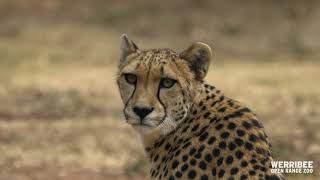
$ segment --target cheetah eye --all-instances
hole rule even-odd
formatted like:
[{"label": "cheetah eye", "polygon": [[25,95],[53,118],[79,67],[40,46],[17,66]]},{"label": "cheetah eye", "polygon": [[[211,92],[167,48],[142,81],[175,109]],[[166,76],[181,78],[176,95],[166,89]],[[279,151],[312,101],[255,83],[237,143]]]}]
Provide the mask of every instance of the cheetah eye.
[{"label": "cheetah eye", "polygon": [[126,74],[123,74],[126,81],[130,84],[135,84],[137,81],[137,76],[133,74],[129,73],[124,73]]},{"label": "cheetah eye", "polygon": [[176,82],[176,80],[169,78],[162,78],[160,82],[160,87],[165,88],[171,88]]}]

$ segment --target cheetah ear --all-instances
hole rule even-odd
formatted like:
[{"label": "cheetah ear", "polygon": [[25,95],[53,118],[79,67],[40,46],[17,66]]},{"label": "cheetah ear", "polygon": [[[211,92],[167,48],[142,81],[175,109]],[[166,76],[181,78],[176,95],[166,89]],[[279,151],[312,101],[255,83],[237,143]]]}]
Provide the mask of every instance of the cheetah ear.
[{"label": "cheetah ear", "polygon": [[120,38],[121,42],[120,49],[120,63],[123,63],[130,54],[135,53],[138,49],[137,45],[132,41],[130,40],[126,34],[123,34]]},{"label": "cheetah ear", "polygon": [[188,49],[181,53],[180,54],[180,58],[181,58],[187,61],[189,64],[190,69],[194,72],[195,76],[196,79],[201,81],[206,75],[208,71],[211,59],[212,54],[211,49],[208,45],[200,42],[195,42],[197,43],[192,44]]}]

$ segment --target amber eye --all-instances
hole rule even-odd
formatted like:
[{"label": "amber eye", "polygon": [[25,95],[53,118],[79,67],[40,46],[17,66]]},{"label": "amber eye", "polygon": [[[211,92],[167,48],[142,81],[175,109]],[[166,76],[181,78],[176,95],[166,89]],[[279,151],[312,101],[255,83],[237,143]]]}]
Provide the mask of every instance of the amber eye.
[{"label": "amber eye", "polygon": [[130,84],[135,84],[137,81],[137,76],[133,74],[129,73],[125,73],[124,76],[125,80]]},{"label": "amber eye", "polygon": [[176,80],[169,78],[162,78],[160,82],[160,87],[165,88],[171,88],[176,82]]}]

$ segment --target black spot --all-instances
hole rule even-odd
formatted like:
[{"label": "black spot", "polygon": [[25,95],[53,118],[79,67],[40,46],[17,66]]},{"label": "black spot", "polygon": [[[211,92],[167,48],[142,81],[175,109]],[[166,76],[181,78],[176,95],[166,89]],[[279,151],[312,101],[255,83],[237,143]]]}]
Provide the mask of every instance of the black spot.
[{"label": "black spot", "polygon": [[198,150],[198,153],[200,153],[205,149],[205,145],[201,145]]},{"label": "black spot", "polygon": [[225,112],[226,108],[227,107],[223,107],[219,109],[218,112],[222,112],[220,113]]},{"label": "black spot", "polygon": [[204,149],[206,146],[203,144],[199,147],[198,152],[199,153],[201,153]]},{"label": "black spot", "polygon": [[195,166],[197,162],[195,159],[191,159],[190,162],[191,165]]},{"label": "black spot", "polygon": [[212,176],[216,176],[216,168],[213,168],[211,172],[212,174]]},{"label": "black spot", "polygon": [[218,174],[218,177],[221,178],[224,176],[225,172],[223,169],[221,169]]},{"label": "black spot", "polygon": [[241,167],[247,167],[248,166],[248,162],[246,161],[242,161],[241,163]]},{"label": "black spot", "polygon": [[232,156],[228,156],[225,161],[227,164],[232,164],[233,160],[233,157]]},{"label": "black spot", "polygon": [[197,110],[195,110],[191,113],[194,115],[196,115],[197,114]]},{"label": "black spot", "polygon": [[180,163],[176,160],[174,160],[172,164],[172,168],[175,169],[179,164]]},{"label": "black spot", "polygon": [[252,134],[249,136],[249,141],[253,142],[257,141],[258,137],[256,135]]},{"label": "black spot", "polygon": [[[257,160],[255,159],[251,159],[250,162],[252,164],[256,164],[257,162]],[[256,168],[256,169],[260,169],[258,168],[260,167]]]},{"label": "black spot", "polygon": [[217,139],[213,136],[208,139],[208,143],[209,145],[213,144],[216,140]]},{"label": "black spot", "polygon": [[235,141],[235,144],[239,145],[237,146],[241,146],[245,143],[244,142],[243,140],[239,138],[235,138],[234,143]]},{"label": "black spot", "polygon": [[168,173],[168,169],[166,169],[164,173],[165,178],[166,177]]},{"label": "black spot", "polygon": [[169,180],[174,180],[174,178],[175,177],[171,176],[170,175]]},{"label": "black spot", "polygon": [[222,165],[223,161],[223,157],[222,157],[217,160],[217,164],[218,166]]},{"label": "black spot", "polygon": [[257,127],[259,128],[263,128],[262,124],[256,120],[254,119],[250,121],[252,122],[252,124]]},{"label": "black spot", "polygon": [[230,122],[227,127],[228,129],[232,130],[236,128],[236,127],[235,123],[231,122]]},{"label": "black spot", "polygon": [[191,138],[190,136],[189,138],[185,138],[183,142],[184,143],[189,142]]},{"label": "black spot", "polygon": [[151,169],[150,172],[152,177],[156,176],[155,175],[155,170]]},{"label": "black spot", "polygon": [[204,157],[207,162],[211,162],[212,160],[212,156],[210,154],[206,154],[205,157]]},{"label": "black spot", "polygon": [[189,154],[191,157],[194,153],[195,155],[196,150],[197,149],[194,148],[190,149]]},{"label": "black spot", "polygon": [[208,180],[209,179],[207,175],[202,175],[200,180]]},{"label": "black spot", "polygon": [[188,159],[188,155],[183,155],[182,158],[183,162],[186,162]]},{"label": "black spot", "polygon": [[164,144],[165,139],[163,138],[160,142],[156,143],[155,142],[155,146],[154,144],[155,148],[157,148],[161,146],[162,146],[163,142]]},{"label": "black spot", "polygon": [[242,127],[243,125],[246,129],[250,129],[252,126],[249,122],[245,121],[243,122],[242,123]]},{"label": "black spot", "polygon": [[260,160],[261,164],[265,165],[269,160],[268,157],[266,158],[264,158]]},{"label": "black spot", "polygon": [[182,173],[179,171],[178,170],[175,174],[175,175],[177,178],[181,178],[182,177]]},{"label": "black spot", "polygon": [[250,170],[249,173],[250,176],[252,176],[256,175],[256,172],[254,170]]},{"label": "black spot", "polygon": [[202,127],[199,132],[198,135],[199,136],[205,133],[206,133],[208,132],[204,132],[208,129],[209,125],[205,125],[207,126]]},{"label": "black spot", "polygon": [[190,170],[188,173],[188,178],[192,179],[196,177],[197,174],[195,170]]},{"label": "black spot", "polygon": [[259,139],[267,143],[269,142],[266,140],[266,136],[262,134],[259,134]]},{"label": "black spot", "polygon": [[233,175],[237,174],[239,170],[237,167],[235,167],[230,170],[230,174]]},{"label": "black spot", "polygon": [[245,135],[245,132],[244,131],[239,129],[238,131],[237,129],[237,135],[241,137]]},{"label": "black spot", "polygon": [[167,156],[164,156],[161,161],[162,161],[163,164],[166,160],[167,158]]},{"label": "black spot", "polygon": [[214,128],[217,130],[218,130],[222,129],[224,125],[223,124],[219,124]]},{"label": "black spot", "polygon": [[230,142],[228,146],[229,150],[232,151],[236,149],[236,144],[232,142]]},{"label": "black spot", "polygon": [[[182,133],[184,133],[190,128],[188,126],[186,127],[182,130]],[[180,118],[179,116],[178,119],[181,119],[183,117]]]},{"label": "black spot", "polygon": [[260,170],[264,172],[268,171],[267,170],[267,168],[262,166],[260,166]]},{"label": "black spot", "polygon": [[207,132],[203,133],[199,138],[199,141],[203,141],[208,137],[208,133]]},{"label": "black spot", "polygon": [[188,142],[186,143],[181,147],[184,149],[185,149],[192,144],[190,143],[192,142]]},{"label": "black spot", "polygon": [[253,150],[253,145],[250,143],[246,142],[245,144],[245,148],[248,150]]},{"label": "black spot", "polygon": [[246,175],[241,175],[240,180],[244,180],[248,179],[248,176]]},{"label": "black spot", "polygon": [[211,113],[210,112],[206,112],[208,113],[205,113],[203,117],[205,118],[205,119],[209,117]]},{"label": "black spot", "polygon": [[221,137],[221,138],[225,139],[229,137],[230,134],[228,132],[224,132],[220,135]]},{"label": "black spot", "polygon": [[267,155],[268,154],[266,150],[260,147],[258,147],[257,146],[256,151],[258,154]]},{"label": "black spot", "polygon": [[196,126],[195,124],[191,130],[192,132],[196,131],[199,127],[199,124],[196,124]]},{"label": "black spot", "polygon": [[216,104],[220,101],[214,101],[211,105],[211,107],[215,106],[215,104]]},{"label": "black spot", "polygon": [[157,161],[159,157],[158,153],[154,158],[153,161]]},{"label": "black spot", "polygon": [[255,165],[254,164],[253,169],[258,170],[260,169],[260,166],[259,165]]},{"label": "black spot", "polygon": [[240,117],[245,113],[247,112],[251,112],[248,108],[245,108],[241,109],[232,113],[233,114],[229,114],[223,118],[226,120],[231,118]]},{"label": "black spot", "polygon": [[226,145],[227,146],[225,142],[223,141],[219,143],[219,148],[224,149],[226,149]]},{"label": "black spot", "polygon": [[173,158],[174,157],[173,154],[172,154],[169,159],[171,161]]},{"label": "black spot", "polygon": [[212,154],[214,157],[218,157],[220,153],[220,150],[216,148],[212,150]]},{"label": "black spot", "polygon": [[200,161],[199,166],[200,169],[205,170],[207,169],[207,165],[204,161]]},{"label": "black spot", "polygon": [[181,152],[181,150],[177,150],[179,151],[176,151],[175,156],[178,156]]},{"label": "black spot", "polygon": [[177,142],[177,144],[181,144],[183,142],[183,138],[179,138]]},{"label": "black spot", "polygon": [[165,146],[165,150],[169,150],[171,146],[168,142]]},{"label": "black spot", "polygon": [[185,172],[188,168],[188,164],[184,164],[183,166],[182,164],[181,171]]},{"label": "black spot", "polygon": [[194,157],[197,159],[200,159],[201,157],[201,153],[197,153],[197,155],[196,153]]},{"label": "black spot", "polygon": [[199,106],[202,106],[203,105],[203,101],[200,101]]},{"label": "black spot", "polygon": [[235,156],[236,154],[236,156],[239,160],[242,159],[243,155],[244,155],[243,152],[242,153],[240,150],[236,151]]},{"label": "black spot", "polygon": [[210,124],[216,121],[217,119],[218,118],[214,117],[210,119]]}]

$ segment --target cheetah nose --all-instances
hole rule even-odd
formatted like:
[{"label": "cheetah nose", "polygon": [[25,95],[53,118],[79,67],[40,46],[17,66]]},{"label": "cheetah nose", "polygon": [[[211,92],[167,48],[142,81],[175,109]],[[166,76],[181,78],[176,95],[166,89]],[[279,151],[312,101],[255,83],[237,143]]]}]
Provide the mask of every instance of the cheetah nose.
[{"label": "cheetah nose", "polygon": [[137,114],[140,118],[142,121],[147,115],[151,113],[154,109],[153,107],[141,107],[135,106],[133,109],[133,110],[135,113],[136,114]]}]

